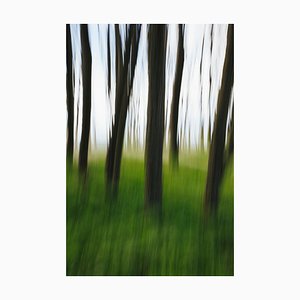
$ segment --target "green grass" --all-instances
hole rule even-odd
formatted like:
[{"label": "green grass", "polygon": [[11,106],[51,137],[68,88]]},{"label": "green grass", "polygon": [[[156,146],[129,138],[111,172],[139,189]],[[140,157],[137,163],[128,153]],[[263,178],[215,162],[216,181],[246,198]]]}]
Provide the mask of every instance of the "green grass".
[{"label": "green grass", "polygon": [[111,205],[105,201],[104,170],[104,156],[100,155],[90,161],[88,177],[84,187],[79,181],[77,168],[67,169],[67,275],[233,275],[233,162],[231,161],[225,171],[220,193],[220,203],[217,216],[212,220],[204,220],[203,213],[203,196],[205,185],[207,165],[207,155],[199,153],[187,153],[180,156],[180,168],[176,171],[172,171],[165,159],[163,170],[163,211],[161,220],[144,213],[144,163],[141,155],[134,155],[126,153],[123,158],[118,199]]}]

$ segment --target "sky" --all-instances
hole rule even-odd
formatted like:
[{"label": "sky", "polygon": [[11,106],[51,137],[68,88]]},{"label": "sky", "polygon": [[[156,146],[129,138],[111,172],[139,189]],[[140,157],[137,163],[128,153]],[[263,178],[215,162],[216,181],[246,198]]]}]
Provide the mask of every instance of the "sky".
[{"label": "sky", "polygon": [[[203,123],[205,147],[207,138],[209,125],[209,114],[213,120],[217,102],[218,92],[220,86],[226,46],[227,25],[213,25],[213,44],[211,56],[211,24],[193,25],[187,24],[184,30],[184,63],[180,99],[178,123],[178,135],[180,148],[196,148],[199,144],[201,133],[201,125]],[[92,149],[106,148],[114,112],[115,82],[115,51],[114,24],[109,25],[111,57],[111,94],[108,96],[107,83],[107,42],[108,24],[93,24],[88,26],[90,44],[92,55],[92,97],[91,130],[90,134]],[[147,25],[142,25],[132,94],[126,121],[125,138],[125,148],[130,142],[129,136],[134,138],[135,143],[140,147],[144,147],[146,123],[148,92]],[[82,113],[82,99],[81,74],[80,25],[72,24],[71,29],[74,70],[74,96],[75,144],[78,150],[80,140]],[[168,28],[168,34],[166,68],[165,119],[166,124],[165,141],[169,140],[169,118],[176,62],[178,34],[178,25],[172,23]],[[123,50],[125,38],[125,25],[120,28]],[[209,78],[211,68],[212,80],[211,94],[209,98]],[[202,75],[200,79],[200,61],[203,49]],[[76,136],[76,127],[77,113],[78,115],[78,136]]]}]

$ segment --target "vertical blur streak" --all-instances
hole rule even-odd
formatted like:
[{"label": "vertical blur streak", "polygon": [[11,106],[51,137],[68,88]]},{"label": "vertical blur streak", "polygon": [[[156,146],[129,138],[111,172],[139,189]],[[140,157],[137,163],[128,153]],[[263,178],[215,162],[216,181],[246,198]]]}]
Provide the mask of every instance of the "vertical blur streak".
[{"label": "vertical blur streak", "polygon": [[[125,45],[124,61],[123,66],[121,70],[120,76],[120,80],[116,96],[116,116],[113,128],[112,135],[114,138],[114,147],[109,154],[112,156],[108,158],[111,167],[109,176],[111,176],[107,178],[107,186],[109,195],[112,191],[114,195],[116,195],[118,188],[122,150],[124,137],[124,133],[127,115],[127,111],[129,100],[130,92],[130,88],[128,84],[129,78],[129,73],[130,53],[131,45],[136,36],[136,26],[131,25],[129,28],[129,33],[126,34]],[[117,110],[118,112],[118,119],[117,116]]]},{"label": "vertical blur streak", "polygon": [[231,156],[229,155],[233,154],[234,148],[234,103],[232,106],[232,113],[231,118],[229,131],[228,146],[228,155]]},{"label": "vertical blur streak", "polygon": [[67,126],[67,162],[71,164],[73,163],[74,140],[74,105],[73,82],[72,77],[73,73],[72,52],[71,34],[70,27],[69,23],[66,26],[66,65],[67,69],[66,78],[67,102],[67,111],[68,115]]},{"label": "vertical blur streak", "polygon": [[200,149],[203,150],[204,148],[204,120],[202,111],[203,93],[203,87],[202,70],[203,53],[204,47],[204,39],[205,35],[203,33],[202,46],[200,61],[200,116],[201,120],[200,127],[201,125],[200,133],[201,137],[200,138]]},{"label": "vertical blur streak", "polygon": [[154,207],[160,211],[162,207],[162,156],[164,129],[164,108],[165,86],[166,45],[167,43],[167,29],[166,25],[150,25],[148,33],[148,69],[149,83],[148,98],[147,121],[146,137],[145,158],[145,168],[146,172],[145,185],[145,208]]},{"label": "vertical blur streak", "polygon": [[231,157],[233,156],[234,148],[234,109],[233,96],[233,92],[232,92],[230,104],[228,110],[228,114],[226,128],[225,147],[223,170],[225,170],[230,161]]},{"label": "vertical blur streak", "polygon": [[110,48],[110,31],[109,29],[110,27],[108,23],[107,38],[107,60],[108,76],[107,74],[108,78],[108,97],[110,96],[111,84],[111,65]]},{"label": "vertical blur streak", "polygon": [[174,82],[173,87],[173,97],[171,106],[170,127],[170,159],[171,165],[177,167],[178,165],[178,139],[177,135],[178,131],[178,116],[179,102],[181,86],[184,60],[183,33],[184,28],[181,23],[178,27],[178,42],[177,51],[176,70]]},{"label": "vertical blur streak", "polygon": [[223,171],[225,139],[226,129],[226,124],[230,100],[233,85],[234,75],[234,50],[233,46],[234,42],[234,27],[232,24],[228,26],[227,37],[227,42],[225,58],[223,69],[221,88],[218,95],[217,112],[214,123],[214,127],[211,146],[210,146],[207,178],[204,204],[206,213],[211,214],[215,213],[218,205],[219,187],[221,180]]},{"label": "vertical blur streak", "polygon": [[109,137],[106,159],[105,171],[106,173],[106,183],[108,188],[110,188],[112,181],[113,174],[114,156],[116,144],[117,132],[117,123],[119,119],[121,104],[120,95],[120,91],[122,84],[121,82],[122,78],[123,65],[122,56],[121,37],[119,28],[119,24],[115,24],[115,56],[115,82],[116,80],[115,89],[115,112],[111,129],[111,133]]},{"label": "vertical blur streak", "polygon": [[[115,154],[114,160],[113,175],[113,187],[116,193],[117,192],[120,174],[120,169],[124,139],[124,135],[128,109],[131,91],[133,86],[134,74],[137,58],[139,41],[140,37],[140,28],[136,25],[130,25],[129,30],[129,36],[126,42],[126,46],[124,66],[123,75],[123,92],[121,96],[122,98],[121,105],[120,116],[117,129],[117,134]],[[131,45],[131,76],[129,76],[130,43]],[[129,86],[127,84],[128,81],[130,81]]]},{"label": "vertical blur streak", "polygon": [[81,90],[80,87],[82,86],[81,82],[81,78],[79,75],[78,82],[78,86],[77,84],[78,92],[77,100],[76,117],[76,126],[75,139],[76,137],[75,142],[75,144],[77,148],[78,151],[78,136],[79,120],[79,111],[80,95]]},{"label": "vertical blur streak", "polygon": [[208,104],[209,111],[208,118],[209,125],[208,130],[208,136],[207,147],[209,148],[211,136],[211,119],[212,121],[211,112],[211,100],[212,82],[212,59],[213,41],[213,23],[211,26],[211,36],[210,43],[211,41],[210,50],[210,62],[209,79],[209,87]]},{"label": "vertical blur streak", "polygon": [[82,54],[82,75],[83,97],[83,103],[82,126],[82,130],[80,146],[79,157],[79,169],[81,174],[86,175],[87,167],[88,153],[90,130],[91,103],[91,57],[91,53],[89,41],[88,30],[88,24],[81,24],[80,27],[81,40]]}]

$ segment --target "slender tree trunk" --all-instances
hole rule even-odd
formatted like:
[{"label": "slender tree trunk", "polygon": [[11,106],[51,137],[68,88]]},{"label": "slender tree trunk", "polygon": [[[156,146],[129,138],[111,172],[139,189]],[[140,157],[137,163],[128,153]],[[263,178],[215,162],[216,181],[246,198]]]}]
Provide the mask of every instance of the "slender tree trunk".
[{"label": "slender tree trunk", "polygon": [[234,107],[232,104],[232,114],[229,127],[228,130],[227,136],[227,140],[226,151],[223,165],[223,169],[224,171],[230,159],[233,154],[234,150]]},{"label": "slender tree trunk", "polygon": [[91,105],[91,53],[88,34],[88,25],[83,23],[80,27],[81,40],[82,54],[82,75],[83,97],[82,129],[80,146],[79,157],[79,169],[81,174],[86,175],[87,168],[88,154],[88,150],[90,134],[90,127]]},{"label": "slender tree trunk", "polygon": [[183,27],[180,23],[178,26],[178,44],[177,53],[176,70],[173,88],[173,97],[171,106],[170,125],[170,162],[173,167],[178,167],[178,136],[177,138],[178,132],[178,120],[179,100],[181,87],[184,59],[183,35]]},{"label": "slender tree trunk", "polygon": [[202,46],[200,62],[200,118],[202,119],[200,123],[201,128],[200,129],[200,135],[201,133],[200,142],[200,150],[203,151],[204,151],[204,122],[202,118],[202,109],[203,95],[203,91],[202,68],[203,56],[204,44],[205,36],[205,32],[203,33]]},{"label": "slender tree trunk", "polygon": [[200,149],[202,153],[204,150],[204,126],[202,122],[201,121],[200,138]]},{"label": "slender tree trunk", "polygon": [[115,34],[116,56],[115,68],[116,80],[115,103],[115,114],[114,119],[112,124],[111,133],[109,140],[106,158],[106,163],[105,167],[106,175],[106,188],[109,195],[110,193],[113,176],[113,172],[114,160],[117,132],[118,123],[121,105],[121,98],[122,94],[121,90],[122,82],[123,62],[122,57],[121,38],[119,29],[119,25],[115,24]]},{"label": "slender tree trunk", "polygon": [[77,112],[76,117],[76,121],[75,138],[75,146],[78,151],[78,133],[79,117],[79,111],[80,95],[79,97],[81,90],[81,80],[79,75],[78,86],[78,87],[77,105],[75,106],[77,106],[76,110]]},{"label": "slender tree trunk", "polygon": [[212,123],[211,118],[212,120],[211,115],[210,102],[209,104],[209,109],[208,124],[208,128],[207,143],[207,150],[208,152],[210,147],[211,141],[211,121]]},{"label": "slender tree trunk", "polygon": [[110,28],[108,24],[107,37],[107,60],[108,76],[108,95],[110,95],[111,87],[111,61],[110,44],[110,32],[109,28]]},{"label": "slender tree trunk", "polygon": [[166,55],[167,29],[166,25],[150,25],[148,33],[148,66],[149,86],[148,97],[147,120],[145,156],[145,208],[154,207],[160,211],[162,207],[162,157],[164,130],[164,110],[165,88],[165,71]]},{"label": "slender tree trunk", "polygon": [[71,164],[71,166],[73,162],[74,142],[74,101],[73,82],[72,77],[73,73],[72,52],[71,33],[69,24],[67,24],[66,27],[66,62],[67,68],[66,79],[67,101],[67,111],[68,115],[67,126],[67,162]]},{"label": "slender tree trunk", "polygon": [[232,114],[230,126],[230,132],[228,140],[228,152],[229,156],[233,154],[234,148],[234,105],[232,105]]},{"label": "slender tree trunk", "polygon": [[226,124],[234,77],[234,27],[232,24],[228,26],[226,51],[223,69],[221,88],[218,96],[217,113],[215,119],[212,139],[210,147],[209,155],[208,170],[204,202],[204,207],[207,214],[215,214],[218,204],[219,188],[222,176],[225,142]]},{"label": "slender tree trunk", "polygon": [[[113,176],[113,190],[115,195],[118,190],[118,186],[119,182],[122,152],[124,140],[124,135],[130,96],[132,89],[134,78],[134,73],[137,60],[139,40],[140,36],[140,32],[137,27],[137,25],[130,25],[129,32],[129,40],[132,44],[131,67],[131,76],[129,76],[129,61],[130,47],[128,47],[125,55],[124,72],[123,89],[123,94],[121,105],[120,114],[118,122],[117,135],[115,153],[114,159]],[[130,80],[129,87],[128,89],[127,85],[127,81]]]},{"label": "slender tree trunk", "polygon": [[212,58],[213,40],[213,23],[211,26],[211,36],[210,53],[210,64],[209,81],[209,94],[208,98],[209,116],[209,120],[208,118],[209,125],[207,142],[207,146],[208,150],[211,142],[211,125],[212,121],[211,114],[211,99],[212,81]]}]

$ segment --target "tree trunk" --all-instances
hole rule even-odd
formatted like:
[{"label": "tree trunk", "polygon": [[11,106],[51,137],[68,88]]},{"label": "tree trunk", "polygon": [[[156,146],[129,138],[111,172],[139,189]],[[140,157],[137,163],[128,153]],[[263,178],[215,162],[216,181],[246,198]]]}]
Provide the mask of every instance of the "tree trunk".
[{"label": "tree trunk", "polygon": [[228,141],[228,154],[230,157],[233,153],[234,149],[234,105],[232,105],[232,115],[230,125],[230,131]]},{"label": "tree trunk", "polygon": [[232,105],[232,114],[229,127],[227,133],[227,138],[226,151],[223,165],[223,169],[224,171],[230,159],[233,154],[234,150],[234,105]]},{"label": "tree trunk", "polygon": [[[113,176],[113,191],[116,195],[118,188],[119,181],[122,153],[123,146],[124,140],[124,135],[130,96],[133,84],[134,78],[134,73],[137,60],[139,40],[140,36],[140,32],[137,27],[137,25],[130,25],[129,32],[129,39],[128,39],[132,46],[131,65],[131,76],[129,76],[129,67],[130,49],[129,45],[125,53],[124,71],[123,78],[123,89],[122,97],[120,113],[118,121],[117,134],[115,153],[114,159]],[[129,88],[127,86],[128,79],[129,81],[130,79]]]},{"label": "tree trunk", "polygon": [[115,31],[116,58],[115,67],[116,81],[115,102],[115,115],[112,124],[111,134],[109,140],[106,158],[106,163],[105,167],[106,175],[106,184],[107,192],[110,193],[112,183],[113,173],[114,159],[116,142],[117,134],[117,130],[119,117],[121,104],[121,94],[122,96],[121,88],[122,84],[121,79],[122,81],[123,64],[122,57],[121,38],[119,29],[119,25],[115,24]]},{"label": "tree trunk", "polygon": [[207,140],[207,148],[208,150],[211,142],[211,125],[212,121],[211,114],[211,99],[212,81],[212,58],[213,40],[213,23],[211,26],[211,36],[210,53],[210,64],[209,81],[209,91],[208,100],[209,114],[209,118],[208,120],[209,124]]},{"label": "tree trunk", "polygon": [[145,208],[154,207],[161,211],[162,205],[162,157],[164,130],[164,109],[165,87],[165,71],[166,55],[167,29],[166,25],[150,25],[148,33],[148,68],[149,84],[148,97],[147,120],[146,136],[145,155]]},{"label": "tree trunk", "polygon": [[183,70],[184,58],[183,35],[183,27],[180,23],[178,26],[178,46],[177,51],[176,70],[173,88],[173,92],[171,108],[170,123],[170,162],[173,167],[178,167],[178,136],[177,138],[178,132],[178,119],[179,101]]},{"label": "tree trunk", "polygon": [[80,27],[81,40],[82,56],[82,75],[83,97],[83,102],[82,125],[82,129],[80,146],[79,157],[79,170],[81,174],[86,175],[87,167],[88,155],[88,151],[90,132],[90,126],[91,104],[91,53],[88,34],[88,25],[83,23]]},{"label": "tree trunk", "polygon": [[73,162],[74,142],[74,103],[73,82],[72,77],[73,73],[72,52],[71,33],[69,24],[67,24],[66,27],[66,63],[67,67],[66,78],[67,103],[67,111],[68,115],[67,124],[67,162],[71,164],[71,166]]},{"label": "tree trunk", "polygon": [[111,65],[110,42],[110,33],[109,26],[108,24],[107,37],[107,60],[108,76],[108,96],[110,95],[111,87]]},{"label": "tree trunk", "polygon": [[225,142],[226,124],[234,77],[234,27],[232,24],[228,26],[226,51],[222,77],[221,87],[218,96],[217,113],[215,119],[212,139],[210,147],[209,155],[208,170],[204,202],[204,206],[206,214],[215,214],[217,209],[218,204],[219,188],[222,176]]}]

